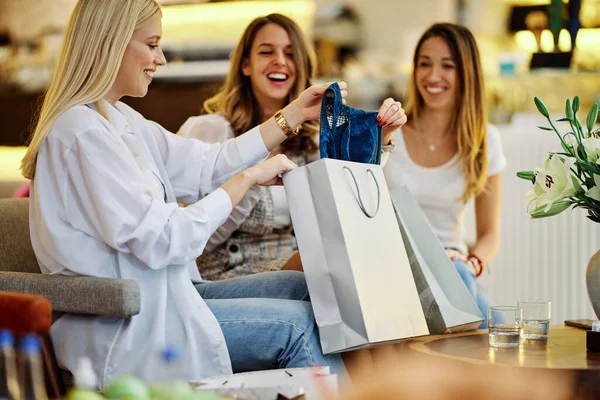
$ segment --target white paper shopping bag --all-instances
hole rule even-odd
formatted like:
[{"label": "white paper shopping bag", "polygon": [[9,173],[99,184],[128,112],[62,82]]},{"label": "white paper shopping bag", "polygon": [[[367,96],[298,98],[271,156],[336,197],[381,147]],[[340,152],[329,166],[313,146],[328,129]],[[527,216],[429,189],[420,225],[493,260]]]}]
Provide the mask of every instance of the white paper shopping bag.
[{"label": "white paper shopping bag", "polygon": [[383,173],[380,166],[329,159],[322,159],[283,175],[284,185],[316,320],[319,327],[322,347],[325,354],[375,345],[380,343],[429,334],[427,326]]},{"label": "white paper shopping bag", "polygon": [[484,319],[475,301],[468,291],[458,272],[448,257],[442,245],[435,234],[425,215],[407,187],[401,186],[391,191],[391,195],[413,273],[430,333],[434,334],[453,333],[477,329]]}]

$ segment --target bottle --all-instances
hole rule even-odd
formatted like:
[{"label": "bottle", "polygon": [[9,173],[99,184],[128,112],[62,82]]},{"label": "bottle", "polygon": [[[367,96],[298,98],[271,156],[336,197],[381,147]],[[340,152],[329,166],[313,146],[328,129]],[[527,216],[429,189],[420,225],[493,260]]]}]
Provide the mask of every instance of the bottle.
[{"label": "bottle", "polygon": [[20,398],[15,355],[13,347],[14,341],[13,336],[9,330],[3,329],[0,332],[0,400],[19,400]]},{"label": "bottle", "polygon": [[78,359],[76,368],[73,374],[74,378],[74,388],[68,391],[67,400],[102,400],[106,398],[95,391],[98,383],[97,377],[93,369],[91,361],[88,357],[83,357]]},{"label": "bottle", "polygon": [[81,357],[78,361],[76,368],[74,372],[74,383],[76,388],[83,389],[95,390],[98,384],[98,380],[96,375],[93,369],[92,364],[90,358],[86,357]]},{"label": "bottle", "polygon": [[46,393],[43,369],[40,353],[41,348],[40,341],[37,335],[33,334],[27,334],[21,339],[19,349],[19,385],[22,400],[47,400],[48,398]]},{"label": "bottle", "polygon": [[181,379],[184,375],[182,370],[181,357],[181,351],[175,346],[167,345],[160,353],[160,360],[156,363],[162,371],[160,380],[155,382],[151,387],[152,397],[157,400],[167,400],[165,399],[178,400],[183,399],[190,394],[191,388],[185,380]]}]

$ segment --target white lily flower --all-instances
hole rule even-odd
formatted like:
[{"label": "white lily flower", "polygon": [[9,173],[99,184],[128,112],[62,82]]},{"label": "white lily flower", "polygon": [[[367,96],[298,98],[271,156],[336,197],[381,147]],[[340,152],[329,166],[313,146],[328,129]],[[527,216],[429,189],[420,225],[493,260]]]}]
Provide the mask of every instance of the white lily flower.
[{"label": "white lily flower", "polygon": [[[582,141],[586,154],[587,161],[594,163],[600,163],[600,138],[593,136],[588,138],[582,139]],[[564,139],[566,144],[572,147],[575,154],[577,154],[578,143],[573,135],[566,135]]]},{"label": "white lily flower", "polygon": [[586,151],[588,161],[592,163],[600,162],[600,138],[594,137],[590,137],[583,140],[583,144]]},{"label": "white lily flower", "polygon": [[600,175],[594,174],[593,177],[595,185],[593,187],[586,191],[585,196],[594,200],[599,201],[600,201]]},{"label": "white lily flower", "polygon": [[535,169],[536,174],[533,190],[527,193],[526,197],[531,200],[528,210],[533,202],[535,210],[545,205],[544,212],[548,212],[554,203],[572,197],[576,194],[583,191],[576,176],[572,173],[571,169],[575,162],[574,158],[555,155],[548,158],[545,164],[545,169]]}]

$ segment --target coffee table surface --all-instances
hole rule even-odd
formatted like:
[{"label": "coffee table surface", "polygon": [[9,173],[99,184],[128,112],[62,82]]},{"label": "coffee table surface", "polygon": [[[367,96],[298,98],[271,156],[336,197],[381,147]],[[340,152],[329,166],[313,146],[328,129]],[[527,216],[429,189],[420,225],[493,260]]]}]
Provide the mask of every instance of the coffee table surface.
[{"label": "coffee table surface", "polygon": [[491,363],[519,367],[560,369],[577,370],[600,370],[600,352],[586,352],[586,330],[560,325],[550,326],[549,340],[522,340],[518,348],[507,349],[491,348],[488,343],[488,330],[482,330],[465,333],[428,336],[413,339],[405,343],[404,349],[427,355],[447,358],[465,362],[487,364]]}]

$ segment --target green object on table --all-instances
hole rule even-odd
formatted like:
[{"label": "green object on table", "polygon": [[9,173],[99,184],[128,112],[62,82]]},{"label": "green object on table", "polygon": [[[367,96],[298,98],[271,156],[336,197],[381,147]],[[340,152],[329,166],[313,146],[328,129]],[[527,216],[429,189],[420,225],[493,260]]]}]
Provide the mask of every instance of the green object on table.
[{"label": "green object on table", "polygon": [[109,399],[120,399],[143,400],[151,400],[151,394],[150,390],[146,384],[137,378],[129,376],[123,376],[112,381],[106,386],[103,392],[104,396]]},{"label": "green object on table", "polygon": [[74,389],[70,390],[67,396],[67,400],[105,400],[105,397],[98,393],[94,391],[87,389]]},{"label": "green object on table", "polygon": [[156,384],[152,385],[151,390],[152,400],[220,400],[222,398],[212,393],[198,391],[192,388],[189,384],[184,381],[173,381],[175,382]]}]

